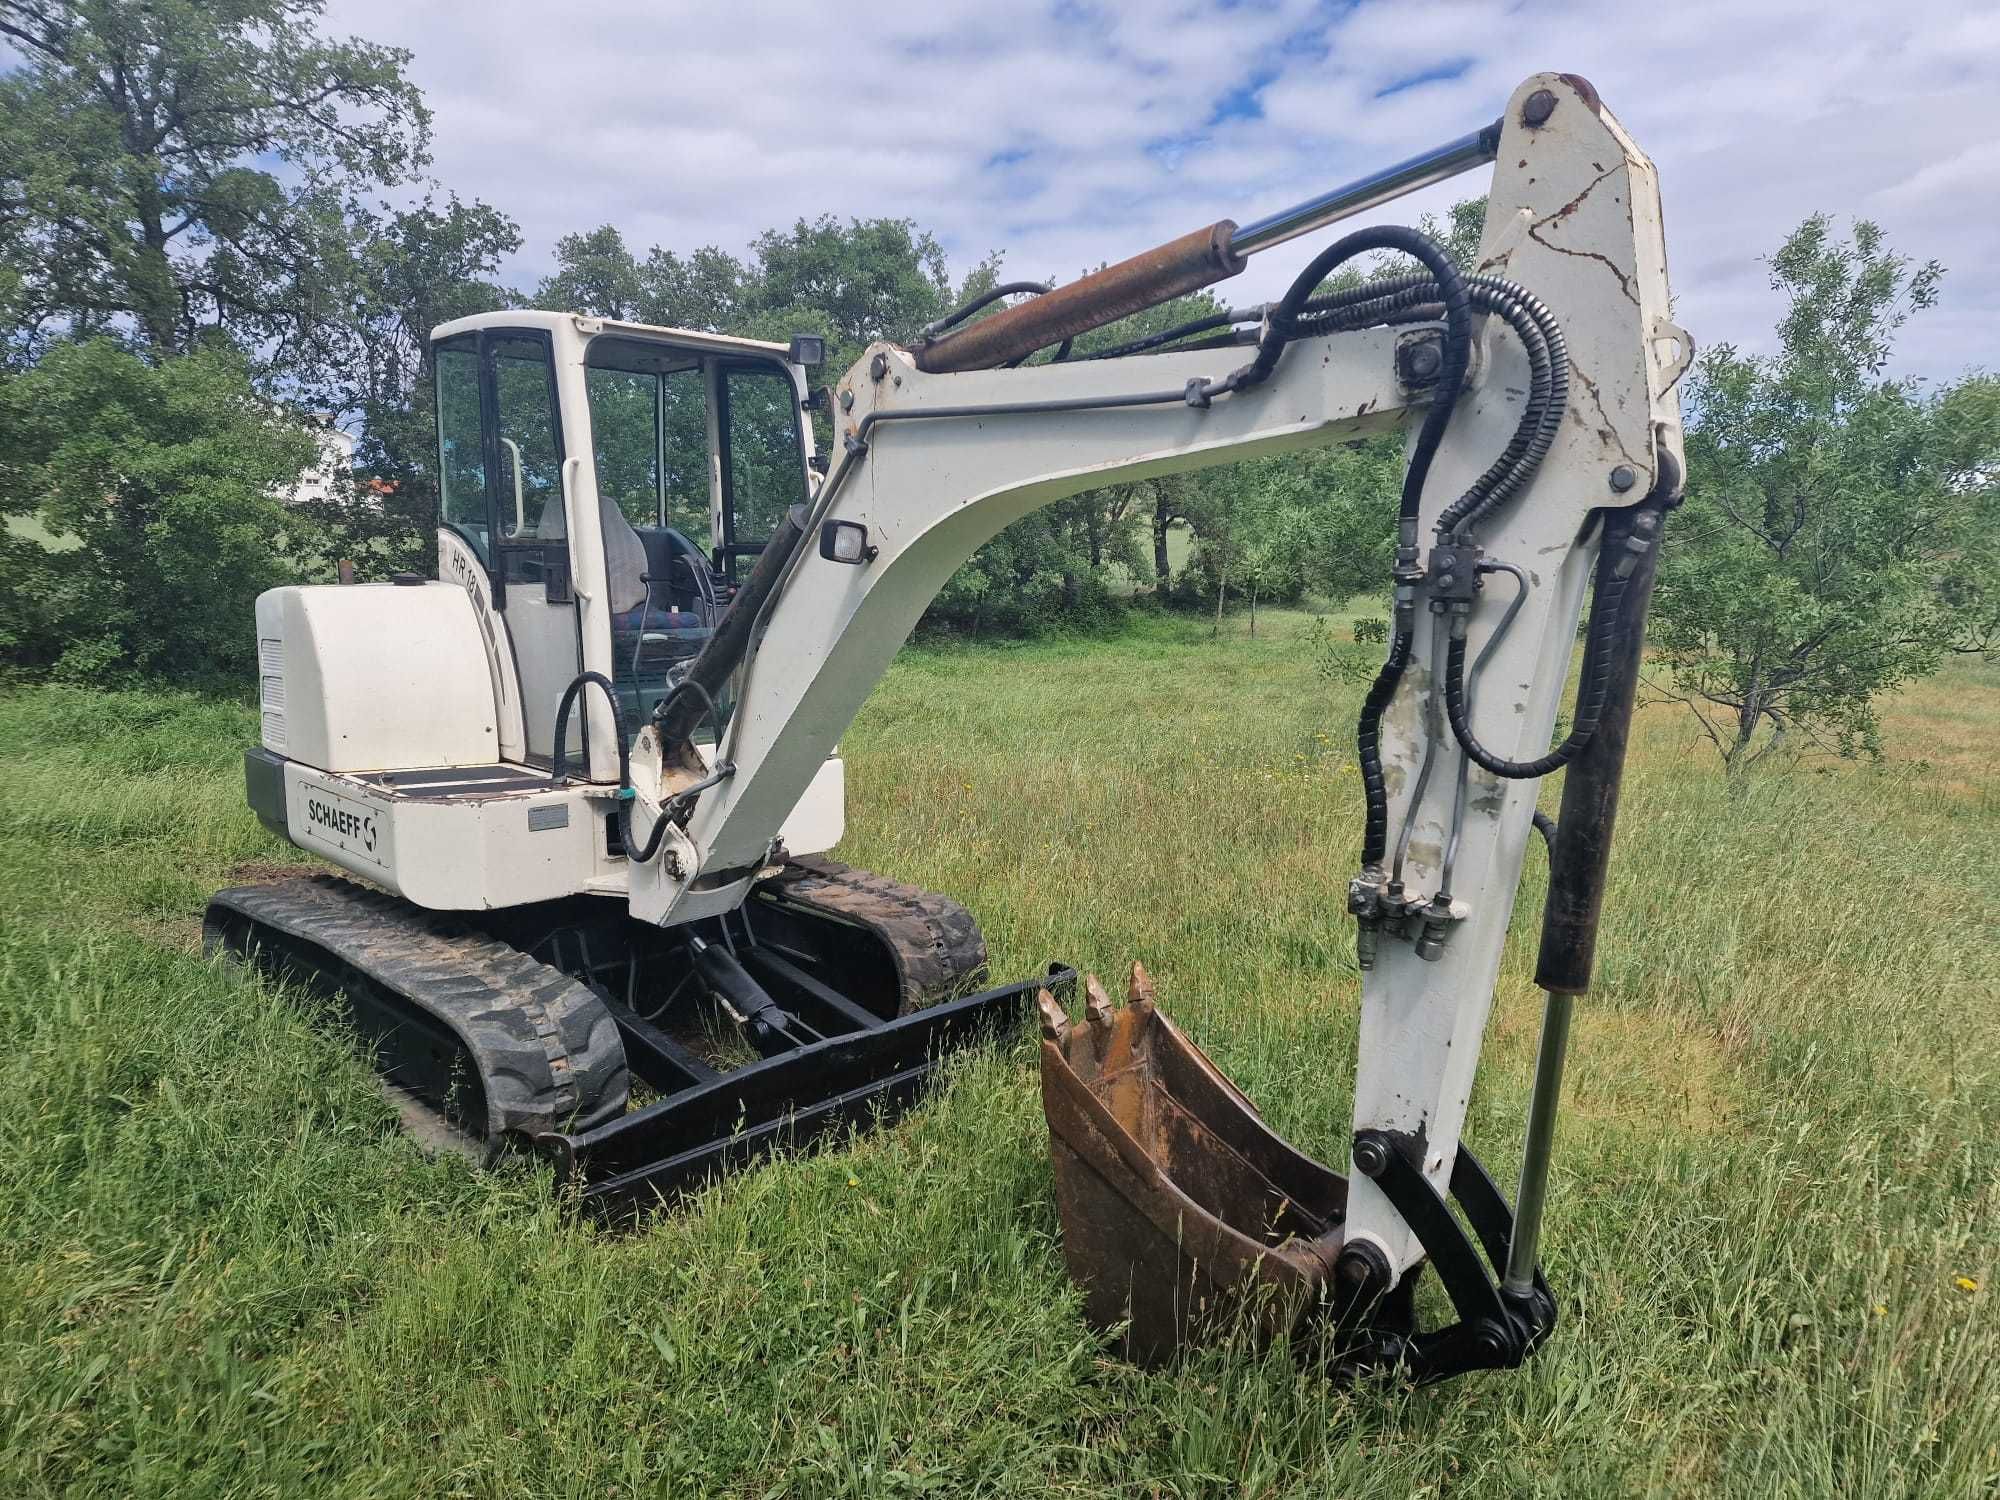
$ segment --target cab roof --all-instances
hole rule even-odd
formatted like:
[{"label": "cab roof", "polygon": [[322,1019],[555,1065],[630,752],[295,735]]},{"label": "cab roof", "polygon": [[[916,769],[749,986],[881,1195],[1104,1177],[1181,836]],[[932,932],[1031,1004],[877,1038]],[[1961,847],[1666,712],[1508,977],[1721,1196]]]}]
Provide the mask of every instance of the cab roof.
[{"label": "cab roof", "polygon": [[488,329],[526,328],[553,331],[569,328],[585,338],[609,333],[621,337],[664,342],[721,353],[752,352],[765,357],[789,358],[788,344],[590,316],[572,312],[514,309],[472,315],[439,325],[429,334],[433,343],[461,334]]}]

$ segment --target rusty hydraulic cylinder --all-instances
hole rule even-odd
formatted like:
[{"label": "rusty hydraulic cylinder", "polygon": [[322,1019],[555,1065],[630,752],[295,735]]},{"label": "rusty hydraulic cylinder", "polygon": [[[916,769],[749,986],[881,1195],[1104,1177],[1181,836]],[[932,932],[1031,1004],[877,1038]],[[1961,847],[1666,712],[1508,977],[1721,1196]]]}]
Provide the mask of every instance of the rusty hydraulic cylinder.
[{"label": "rusty hydraulic cylinder", "polygon": [[961,328],[915,350],[916,365],[926,373],[948,373],[993,368],[1172,298],[1190,293],[1240,273],[1248,262],[1230,248],[1235,222],[1225,219]]}]

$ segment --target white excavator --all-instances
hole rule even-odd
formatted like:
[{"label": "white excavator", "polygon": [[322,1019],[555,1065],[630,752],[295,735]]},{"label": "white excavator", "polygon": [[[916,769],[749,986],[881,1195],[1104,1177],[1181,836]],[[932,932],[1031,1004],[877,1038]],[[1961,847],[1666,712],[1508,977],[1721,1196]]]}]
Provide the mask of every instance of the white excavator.
[{"label": "white excavator", "polygon": [[[1067,1256],[1090,1315],[1138,1359],[1159,1359],[1243,1316],[1272,1336],[1331,1330],[1343,1366],[1420,1381],[1522,1361],[1556,1319],[1536,1256],[1571,1002],[1588,984],[1653,566],[1683,470],[1676,387],[1693,347],[1672,319],[1655,170],[1582,78],[1547,73],[1524,81],[1493,124],[1247,226],[1224,220],[1060,288],[1005,288],[902,343],[873,345],[828,394],[808,384],[818,351],[550,311],[483,314],[435,330],[440,502],[438,578],[272,590],[257,602],[263,734],[245,758],[249,803],[274,830],[344,871],[219,892],[205,919],[210,944],[336,991],[391,1082],[466,1137],[537,1142],[590,1211],[627,1215],[772,1149],[889,1118],[921,1093],[950,1049],[1041,1011],[1044,1096]],[[844,831],[841,736],[936,592],[981,543],[1035,508],[1088,488],[1395,430],[1407,435],[1387,658],[1362,707],[1357,746],[1365,797],[1360,869],[1326,872],[1326,894],[1356,918],[1362,990],[1350,1171],[1337,1173],[1289,1147],[1158,1009],[1142,970],[1118,1005],[1092,980],[1072,1022],[1065,967],[991,989],[974,918],[953,901],[824,859]],[[1539,826],[1552,864],[1537,979],[1549,994],[1518,1193],[1511,1207],[1459,1138],[1523,861]],[[1230,309],[1117,348],[1072,355],[1076,336],[1240,273],[1250,257],[1485,163],[1494,171],[1473,271],[1412,229],[1364,228],[1328,243],[1274,303]],[[1434,1266],[1456,1321],[1420,1329],[1411,1290]],[[1591,608],[1566,736],[1551,749],[1588,595]],[[1187,838],[1228,838],[1226,809],[1189,808]],[[1539,778],[1565,771],[1559,819],[1536,811]],[[810,411],[823,402],[835,437],[830,461],[816,454]]]}]

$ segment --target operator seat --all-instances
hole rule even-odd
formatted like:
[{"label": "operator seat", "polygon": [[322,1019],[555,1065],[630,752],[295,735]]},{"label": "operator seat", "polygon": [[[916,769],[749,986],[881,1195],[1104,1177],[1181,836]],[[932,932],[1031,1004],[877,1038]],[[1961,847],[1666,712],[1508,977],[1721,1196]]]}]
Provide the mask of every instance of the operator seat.
[{"label": "operator seat", "polygon": [[649,550],[610,494],[599,492],[600,525],[605,558],[610,611],[616,617],[640,608],[648,602]]}]

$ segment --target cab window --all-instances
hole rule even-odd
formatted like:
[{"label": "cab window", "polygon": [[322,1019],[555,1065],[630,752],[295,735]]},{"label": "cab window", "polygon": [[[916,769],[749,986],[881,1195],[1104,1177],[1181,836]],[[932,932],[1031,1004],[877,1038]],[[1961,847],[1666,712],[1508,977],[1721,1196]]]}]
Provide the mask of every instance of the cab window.
[{"label": "cab window", "polygon": [[492,340],[501,486],[499,525],[503,542],[532,542],[566,537],[561,471],[562,455],[555,427],[556,402],[550,349],[545,339],[532,336],[505,336]]},{"label": "cab window", "polygon": [[724,370],[722,431],[730,558],[753,556],[769,538],[787,509],[807,498],[804,459],[799,436],[799,401],[790,375],[782,369],[762,364],[728,366]]},{"label": "cab window", "polygon": [[439,348],[435,362],[439,444],[440,506],[442,521],[463,536],[484,563],[491,562],[487,492],[481,429],[477,345],[469,343]]},{"label": "cab window", "polygon": [[586,385],[595,450],[597,483],[601,495],[609,496],[633,526],[660,525],[658,417],[659,378],[651,373],[592,366],[586,370]]},{"label": "cab window", "polygon": [[704,372],[697,366],[669,372],[662,377],[662,401],[665,523],[682,532],[704,550],[712,553],[717,543],[711,527],[711,471]]}]

